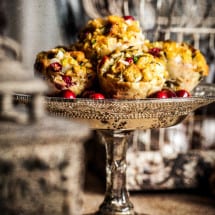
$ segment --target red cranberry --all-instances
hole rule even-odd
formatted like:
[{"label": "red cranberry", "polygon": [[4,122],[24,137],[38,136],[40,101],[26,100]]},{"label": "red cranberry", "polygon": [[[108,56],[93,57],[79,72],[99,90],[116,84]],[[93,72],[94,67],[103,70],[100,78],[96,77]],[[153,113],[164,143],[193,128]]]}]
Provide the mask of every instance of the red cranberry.
[{"label": "red cranberry", "polygon": [[176,93],[177,97],[181,97],[186,98],[191,96],[189,92],[188,91],[181,89],[183,90],[180,90],[176,91]]},{"label": "red cranberry", "polygon": [[75,99],[76,97],[76,95],[70,90],[63,90],[62,92],[62,96],[67,99]]},{"label": "red cranberry", "polygon": [[149,53],[152,55],[156,57],[160,57],[160,53],[161,49],[159,48],[153,47],[155,48],[151,48],[148,52]]},{"label": "red cranberry", "polygon": [[52,63],[49,65],[49,67],[53,72],[60,72],[62,69],[62,65],[60,63],[56,62]]},{"label": "red cranberry", "polygon": [[100,93],[93,93],[89,95],[89,98],[94,99],[105,99],[104,95]]},{"label": "red cranberry", "polygon": [[71,86],[75,84],[73,83],[70,76],[63,75],[62,78],[66,84],[66,87],[70,87]]},{"label": "red cranberry", "polygon": [[123,16],[124,20],[132,20],[132,21],[136,19],[132,16],[126,15],[128,16]]},{"label": "red cranberry", "polygon": [[134,61],[132,57],[127,57],[126,60],[129,64],[132,64]]},{"label": "red cranberry", "polygon": [[167,89],[163,89],[163,90],[158,91],[154,93],[149,97],[153,98],[169,98],[176,97],[176,94],[172,91]]},{"label": "red cranberry", "polygon": [[103,66],[104,64],[109,58],[108,56],[104,56],[100,62],[99,65],[99,67]]}]

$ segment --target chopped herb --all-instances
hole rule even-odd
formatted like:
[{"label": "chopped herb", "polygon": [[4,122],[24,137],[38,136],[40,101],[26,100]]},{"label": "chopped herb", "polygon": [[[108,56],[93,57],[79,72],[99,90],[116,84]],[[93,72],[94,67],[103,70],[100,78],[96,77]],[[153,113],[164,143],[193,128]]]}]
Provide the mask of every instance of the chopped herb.
[{"label": "chopped herb", "polygon": [[138,56],[134,56],[133,59],[134,63],[136,63],[138,61],[139,57]]},{"label": "chopped herb", "polygon": [[96,42],[96,40],[92,40],[91,43],[93,46]]}]

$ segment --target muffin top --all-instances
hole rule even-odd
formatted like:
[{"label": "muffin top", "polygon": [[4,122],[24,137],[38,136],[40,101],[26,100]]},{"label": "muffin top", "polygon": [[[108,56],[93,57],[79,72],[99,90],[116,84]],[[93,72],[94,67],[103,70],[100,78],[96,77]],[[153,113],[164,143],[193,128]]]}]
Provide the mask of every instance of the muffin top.
[{"label": "muffin top", "polygon": [[100,61],[98,71],[98,75],[106,77],[110,77],[112,79],[122,82],[149,82],[155,80],[164,80],[167,76],[166,66],[165,68],[166,62],[161,58],[155,58],[152,54],[143,52],[141,49],[132,48],[122,51],[116,51],[108,56],[104,56],[102,60]]},{"label": "muffin top", "polygon": [[131,16],[126,16],[122,17],[113,15],[103,18],[99,18],[91,20],[87,23],[84,29],[80,32],[78,41],[76,44],[77,49],[80,49],[84,51],[88,57],[92,59],[97,60],[104,56],[109,54],[115,50],[118,49],[122,50],[134,45],[137,46],[142,45],[144,41],[144,37],[138,21]]},{"label": "muffin top", "polygon": [[100,62],[98,68],[98,77],[102,90],[106,93],[107,97],[123,99],[124,98],[144,98],[148,96],[152,93],[158,90],[162,89],[168,75],[166,68],[166,63],[163,59],[154,57],[152,54],[143,52],[142,49],[137,49],[132,47],[122,51],[116,51],[108,56],[104,56]]},{"label": "muffin top", "polygon": [[166,59],[167,62],[173,62],[187,66],[191,67],[194,72],[197,72],[204,76],[208,75],[209,69],[206,61],[205,58],[200,51],[200,50],[196,49],[192,46],[184,42],[178,43],[180,42],[170,41],[156,41],[158,42],[154,42],[150,43],[150,42],[144,44],[145,50],[145,51],[150,53],[154,55],[156,57]]},{"label": "muffin top", "polygon": [[168,41],[161,41],[151,42],[146,39],[143,34],[139,23],[133,16],[123,16],[112,15],[93,19],[88,21],[84,28],[80,31],[77,41],[68,47],[59,47],[46,51],[41,52],[37,55],[34,67],[35,73],[40,75],[47,80],[52,89],[56,91],[70,90],[77,96],[83,97],[87,91],[98,91],[104,93],[107,98],[128,99],[141,99],[149,96],[156,91],[168,88],[174,91],[181,90],[186,90],[190,93],[204,76],[208,75],[209,69],[205,58],[199,50],[184,42]]},{"label": "muffin top", "polygon": [[182,89],[186,90],[190,92],[196,87],[203,77],[208,75],[209,69],[205,58],[200,51],[201,50],[196,49],[192,46],[184,42],[179,43],[175,41],[158,41],[153,43],[147,42],[144,43],[144,51],[153,54],[157,58],[163,59],[166,63],[167,67],[168,75],[169,76],[164,86],[171,88],[173,90],[178,90]]},{"label": "muffin top", "polygon": [[96,76],[96,73],[93,68],[91,62],[87,59],[82,51],[71,51],[61,47],[55,48],[48,51],[42,51],[37,55],[34,67],[35,69],[35,74],[41,76],[47,80],[52,85],[53,89],[61,91],[62,90],[69,89],[77,95],[81,94],[85,88],[91,87]]}]

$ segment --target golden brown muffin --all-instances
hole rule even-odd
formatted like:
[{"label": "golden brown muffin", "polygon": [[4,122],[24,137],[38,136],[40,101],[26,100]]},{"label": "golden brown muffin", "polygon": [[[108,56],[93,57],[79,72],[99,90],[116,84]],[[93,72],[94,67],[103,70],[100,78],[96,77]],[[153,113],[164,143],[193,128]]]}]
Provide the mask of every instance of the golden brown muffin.
[{"label": "golden brown muffin", "polygon": [[163,59],[167,61],[167,68],[169,75],[169,77],[166,82],[166,86],[171,88],[174,90],[184,89],[190,92],[201,81],[203,77],[208,75],[208,71],[209,69],[206,61],[204,57],[200,51],[196,49],[184,42],[180,43],[173,41],[160,41],[146,44],[144,50],[154,55],[155,57]]},{"label": "golden brown muffin", "polygon": [[76,44],[76,48],[85,52],[87,57],[96,61],[102,57],[109,54],[117,49],[122,50],[127,48],[131,46],[141,46],[144,41],[144,37],[138,21],[131,16],[126,16],[122,17],[113,15],[103,18],[99,18],[89,21],[85,27],[80,33],[78,42]]},{"label": "golden brown muffin", "polygon": [[96,77],[96,73],[93,69],[91,62],[87,59],[82,51],[70,51],[63,48],[55,48],[48,51],[41,52],[37,55],[36,60],[34,66],[35,70],[35,74],[43,77],[48,83],[51,89],[51,92],[57,92],[68,89],[77,95],[79,95],[85,90],[92,87],[94,83]]},{"label": "golden brown muffin", "polygon": [[101,89],[107,95],[105,96],[110,98],[125,99],[140,99],[145,98],[152,94],[152,93],[162,89],[167,77],[166,65],[164,59],[157,58],[152,55],[153,54],[145,53],[140,49],[131,48],[123,51],[116,51],[108,56],[104,56],[99,64],[98,71],[98,77]]}]

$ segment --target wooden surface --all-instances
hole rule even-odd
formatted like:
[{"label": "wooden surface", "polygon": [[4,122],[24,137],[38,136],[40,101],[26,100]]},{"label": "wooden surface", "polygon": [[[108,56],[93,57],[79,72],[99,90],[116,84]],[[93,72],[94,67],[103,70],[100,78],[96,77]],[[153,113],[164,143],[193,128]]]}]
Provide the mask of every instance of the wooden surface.
[{"label": "wooden surface", "polygon": [[[206,194],[199,191],[193,191],[188,190],[184,191],[179,191],[145,192],[130,192],[130,199],[134,205],[136,212],[138,212],[138,215],[142,214],[153,215],[189,215],[215,215],[215,197]],[[88,173],[87,177],[85,189],[84,194],[83,215],[90,215],[94,213],[102,202],[104,197],[104,190],[103,183],[94,175]]]}]

